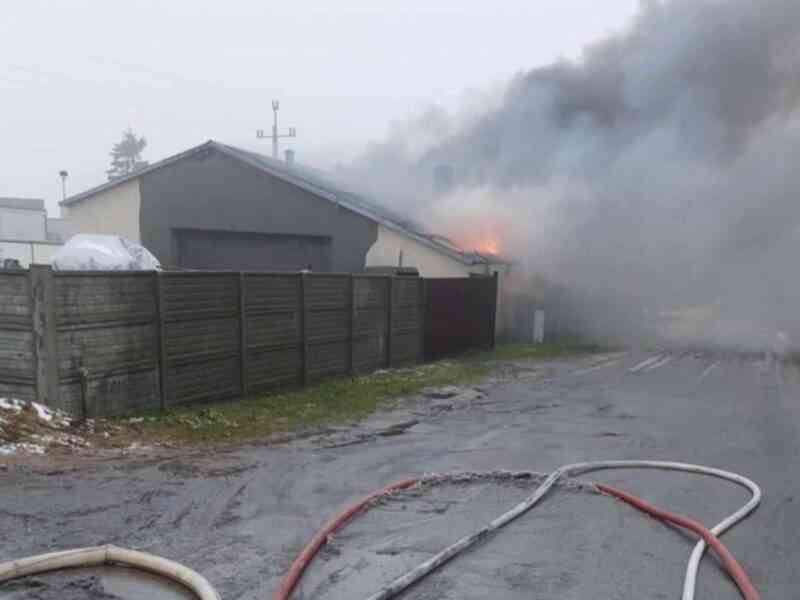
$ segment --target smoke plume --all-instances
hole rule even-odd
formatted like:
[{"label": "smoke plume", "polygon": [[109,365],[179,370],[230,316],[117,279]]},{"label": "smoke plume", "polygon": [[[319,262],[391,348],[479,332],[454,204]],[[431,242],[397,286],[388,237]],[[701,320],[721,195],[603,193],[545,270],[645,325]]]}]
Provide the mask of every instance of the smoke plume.
[{"label": "smoke plume", "polygon": [[[647,0],[626,31],[588,46],[579,62],[562,61],[515,76],[498,102],[466,117],[435,110],[397,126],[386,143],[373,144],[351,169],[363,179],[394,191],[392,202],[430,225],[468,243],[477,233],[498,237],[500,251],[547,278],[554,289],[565,289],[576,307],[575,320],[601,334],[626,331],[641,336],[641,326],[674,309],[691,308],[707,316],[680,331],[681,341],[704,341],[759,346],[782,330],[800,341],[800,280],[793,268],[800,253],[800,125],[795,117],[800,97],[800,2],[793,0]],[[445,194],[434,194],[430,177],[437,165],[449,165],[456,185]]]}]

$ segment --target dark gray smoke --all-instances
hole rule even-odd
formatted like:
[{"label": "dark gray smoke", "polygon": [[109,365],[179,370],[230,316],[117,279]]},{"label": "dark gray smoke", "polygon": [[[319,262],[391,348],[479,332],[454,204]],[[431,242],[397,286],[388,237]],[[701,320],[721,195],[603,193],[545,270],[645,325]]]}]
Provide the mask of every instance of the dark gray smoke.
[{"label": "dark gray smoke", "polygon": [[[800,278],[795,268],[800,251],[800,128],[795,116],[800,98],[800,3],[796,0],[668,0],[643,2],[640,13],[626,32],[589,46],[580,62],[565,61],[517,75],[498,104],[464,121],[435,110],[396,129],[387,143],[373,145],[353,167],[360,176],[395,191],[394,201],[436,227],[462,238],[462,232],[488,224],[501,233],[501,249],[581,301],[581,323],[605,334],[613,321],[616,332],[654,322],[669,309],[693,307],[704,319],[671,333],[678,337],[757,346],[784,330],[800,341]],[[457,187],[444,196],[432,194],[431,175],[438,164],[452,167]]]}]

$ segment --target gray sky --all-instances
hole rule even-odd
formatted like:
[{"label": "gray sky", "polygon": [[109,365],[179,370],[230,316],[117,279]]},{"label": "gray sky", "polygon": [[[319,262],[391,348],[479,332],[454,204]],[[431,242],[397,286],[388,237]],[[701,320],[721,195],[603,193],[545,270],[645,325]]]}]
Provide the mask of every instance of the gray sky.
[{"label": "gray sky", "polygon": [[577,57],[585,43],[624,27],[638,6],[638,0],[506,0],[495,5],[485,0],[347,0],[331,1],[217,0],[3,0],[0,29],[0,195],[43,197],[54,215],[60,198],[59,169],[70,170],[69,194],[104,182],[110,148],[128,125],[149,139],[145,158],[154,161],[211,138],[269,152],[269,140],[256,141],[254,130],[271,126],[270,99],[280,98],[282,127],[296,126],[299,138],[291,142],[300,159],[325,167],[350,158],[370,140],[382,138],[393,120],[402,119],[434,102],[453,110],[462,103],[468,90],[485,90],[502,83],[515,74],[563,56]]}]

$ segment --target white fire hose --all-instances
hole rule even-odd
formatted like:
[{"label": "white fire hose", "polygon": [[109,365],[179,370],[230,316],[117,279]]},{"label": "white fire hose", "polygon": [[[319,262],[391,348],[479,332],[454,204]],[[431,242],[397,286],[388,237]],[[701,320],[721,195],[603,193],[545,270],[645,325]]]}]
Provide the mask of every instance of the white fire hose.
[{"label": "white fire hose", "polygon": [[150,554],[121,548],[111,545],[105,545],[44,554],[23,559],[0,563],[0,583],[14,579],[68,568],[101,566],[108,564],[120,565],[160,575],[179,583],[191,591],[201,600],[221,600],[219,595],[206,579],[194,571],[176,562]]},{"label": "white fire hose", "polygon": [[[680,471],[711,476],[733,482],[749,490],[752,495],[750,501],[710,530],[715,536],[719,536],[749,515],[759,504],[762,496],[760,488],[752,481],[735,473],[703,466],[676,462],[652,461],[598,461],[573,464],[561,467],[555,471],[525,500],[478,531],[461,539],[387,585],[379,592],[369,597],[368,600],[386,600],[393,597],[422,579],[442,565],[491,533],[498,530],[530,510],[539,503],[561,478],[607,469],[654,469]],[[701,539],[695,546],[688,563],[684,581],[682,600],[694,600],[697,574],[701,559],[706,549],[706,543]]]}]

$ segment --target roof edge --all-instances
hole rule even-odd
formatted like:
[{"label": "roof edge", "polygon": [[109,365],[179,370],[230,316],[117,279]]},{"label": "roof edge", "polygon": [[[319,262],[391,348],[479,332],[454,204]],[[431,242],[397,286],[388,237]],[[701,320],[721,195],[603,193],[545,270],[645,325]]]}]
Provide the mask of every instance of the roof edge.
[{"label": "roof edge", "polygon": [[188,157],[204,149],[219,146],[213,139],[208,141],[177,154],[168,157],[150,165],[144,168],[121,177],[96,186],[78,194],[69,197],[59,203],[60,206],[71,206],[99,193],[112,189],[117,186],[126,183],[146,174]]}]

